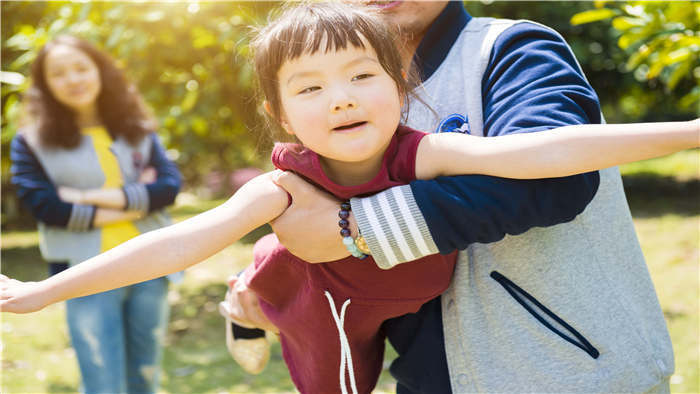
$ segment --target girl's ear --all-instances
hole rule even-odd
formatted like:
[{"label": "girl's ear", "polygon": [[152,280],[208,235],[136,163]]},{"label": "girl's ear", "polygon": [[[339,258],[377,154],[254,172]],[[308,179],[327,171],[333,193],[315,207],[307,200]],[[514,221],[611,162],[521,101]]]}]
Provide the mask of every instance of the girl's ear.
[{"label": "girl's ear", "polygon": [[270,117],[278,121],[287,134],[293,135],[295,134],[290,128],[283,115],[280,119],[275,119],[272,110],[271,104],[267,100],[263,100],[263,107],[264,109]]}]

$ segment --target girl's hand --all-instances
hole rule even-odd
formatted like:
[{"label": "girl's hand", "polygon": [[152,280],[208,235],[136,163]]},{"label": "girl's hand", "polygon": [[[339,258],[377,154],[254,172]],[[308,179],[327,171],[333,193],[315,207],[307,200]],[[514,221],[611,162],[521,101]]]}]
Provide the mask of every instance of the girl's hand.
[{"label": "girl's hand", "polygon": [[4,312],[23,313],[27,313],[37,311],[41,309],[47,305],[42,296],[42,287],[40,282],[22,282],[0,274],[0,311]]},{"label": "girl's hand", "polygon": [[83,204],[84,198],[84,191],[76,188],[68,187],[64,186],[60,186],[58,189],[58,194],[59,198],[65,202],[69,203],[78,204]]}]

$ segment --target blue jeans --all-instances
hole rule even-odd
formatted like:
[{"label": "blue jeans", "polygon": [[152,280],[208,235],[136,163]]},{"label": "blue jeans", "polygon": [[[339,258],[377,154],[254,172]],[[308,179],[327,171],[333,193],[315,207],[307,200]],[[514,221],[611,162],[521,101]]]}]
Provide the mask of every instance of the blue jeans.
[{"label": "blue jeans", "polygon": [[163,277],[157,279],[89,296],[74,299],[66,301],[68,325],[72,343],[76,352],[82,377],[82,388],[85,393],[154,393],[158,390],[162,344],[165,336],[169,310],[167,301],[168,279]]}]

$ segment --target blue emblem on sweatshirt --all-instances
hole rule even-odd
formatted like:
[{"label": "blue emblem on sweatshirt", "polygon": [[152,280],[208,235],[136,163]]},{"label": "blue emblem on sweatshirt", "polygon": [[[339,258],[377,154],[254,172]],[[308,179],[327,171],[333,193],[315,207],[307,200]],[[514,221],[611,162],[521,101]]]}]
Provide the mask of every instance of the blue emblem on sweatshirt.
[{"label": "blue emblem on sweatshirt", "polygon": [[435,132],[437,133],[446,132],[457,132],[465,134],[470,134],[468,120],[465,116],[458,114],[451,114],[442,120],[437,128]]}]

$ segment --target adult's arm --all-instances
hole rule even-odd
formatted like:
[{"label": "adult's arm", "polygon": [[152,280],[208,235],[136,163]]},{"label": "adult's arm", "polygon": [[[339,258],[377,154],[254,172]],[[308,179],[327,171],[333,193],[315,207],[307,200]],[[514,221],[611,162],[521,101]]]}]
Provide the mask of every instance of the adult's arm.
[{"label": "adult's arm", "polygon": [[148,136],[152,141],[149,161],[146,167],[151,167],[155,169],[157,176],[155,182],[145,184],[137,182],[124,185],[123,189],[126,200],[126,209],[140,211],[144,213],[149,213],[163,208],[169,205],[173,204],[181,186],[181,175],[176,165],[166,157],[165,151],[156,134],[153,133]]},{"label": "adult's arm", "polygon": [[108,208],[118,210],[122,210],[125,208],[126,198],[124,193],[121,188],[80,189],[64,186],[60,186],[57,191],[60,199],[69,203],[89,205],[93,205],[99,208]]},{"label": "adult's arm", "polygon": [[93,205],[74,204],[65,202],[60,199],[54,186],[22,134],[18,134],[12,139],[10,153],[12,164],[11,168],[12,178],[11,182],[16,186],[18,198],[28,207],[36,219],[49,225],[65,228],[74,231],[83,231],[91,228],[96,209]]},{"label": "adult's arm", "polygon": [[[174,164],[165,156],[164,151],[156,136],[152,134],[146,138],[151,139],[151,150],[149,154],[150,159],[139,180],[121,187],[89,189],[85,190],[67,187],[58,187],[58,194],[61,199],[66,202],[88,205],[94,205],[100,208],[106,208],[118,210],[136,211],[143,215],[173,203],[179,190],[181,181],[179,172]],[[162,171],[162,176],[158,178],[158,170]]]},{"label": "adult's arm", "polygon": [[28,207],[36,219],[51,226],[65,228],[72,231],[82,231],[116,222],[138,219],[140,212],[126,212],[121,210],[98,208],[91,204],[81,204],[67,202],[61,199],[55,187],[37,158],[27,143],[23,135],[17,134],[11,143],[11,165],[12,182],[17,188],[17,194],[20,201]]},{"label": "adult's arm", "polygon": [[[371,197],[351,200],[353,213],[378,265],[387,268],[436,252],[445,253],[464,248],[474,242],[486,243],[501,240],[506,234],[517,235],[537,226],[549,226],[569,221],[585,209],[596,193],[599,183],[598,172],[566,177],[536,180],[516,180],[477,175],[458,176],[415,181],[408,185],[393,188]],[[484,135],[488,137],[518,133],[540,132],[563,126],[601,122],[600,111],[596,94],[583,76],[567,45],[560,36],[545,28],[529,23],[515,25],[502,34],[495,44],[482,81],[482,92],[484,116]]]}]

